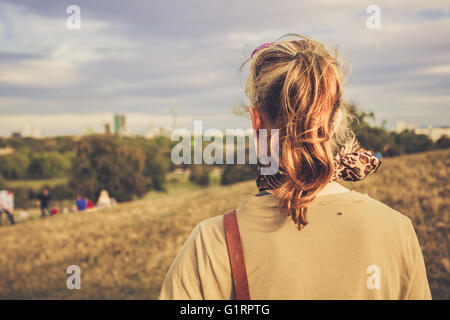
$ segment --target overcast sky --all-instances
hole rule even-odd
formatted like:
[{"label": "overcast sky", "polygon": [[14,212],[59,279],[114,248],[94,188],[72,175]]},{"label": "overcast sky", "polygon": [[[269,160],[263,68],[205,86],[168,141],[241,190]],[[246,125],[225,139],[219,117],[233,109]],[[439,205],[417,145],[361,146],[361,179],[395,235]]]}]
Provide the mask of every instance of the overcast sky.
[{"label": "overcast sky", "polygon": [[[206,128],[249,128],[249,121],[232,113],[234,104],[246,101],[243,92],[244,77],[238,70],[241,63],[259,44],[272,41],[287,33],[302,33],[337,47],[353,67],[352,81],[345,87],[345,97],[355,102],[363,109],[375,112],[379,123],[385,118],[391,128],[399,119],[422,126],[450,126],[450,4],[449,0],[421,1],[363,1],[239,0],[161,0],[141,1],[107,0],[85,1],[45,0],[0,0],[0,135],[6,135],[14,131],[23,131],[25,126],[42,129],[42,134],[81,134],[88,125],[100,132],[103,122],[112,121],[112,115],[117,112],[127,114],[128,128],[137,133],[147,133],[151,121],[157,126],[170,126],[173,106],[178,106],[179,126],[192,130],[193,120],[203,120]],[[73,4],[81,7],[81,30],[69,30],[66,25],[68,6]],[[371,3],[381,8],[381,29],[368,30],[366,9]]]}]

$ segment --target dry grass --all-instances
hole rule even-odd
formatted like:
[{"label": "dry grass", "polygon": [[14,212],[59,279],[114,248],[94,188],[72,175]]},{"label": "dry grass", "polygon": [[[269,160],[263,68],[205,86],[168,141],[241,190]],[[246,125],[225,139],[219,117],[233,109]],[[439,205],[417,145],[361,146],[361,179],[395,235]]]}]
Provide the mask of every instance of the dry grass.
[{"label": "dry grass", "polygon": [[[223,213],[237,206],[245,195],[257,192],[252,181],[225,187],[214,187],[175,194],[162,195],[144,200],[123,204],[112,209],[78,214],[61,215],[50,218],[0,228],[0,298],[27,299],[49,298],[64,299],[104,299],[108,298],[135,299],[152,299],[157,297],[162,281],[171,262],[195,224],[206,218]],[[443,150],[391,159],[386,159],[377,174],[349,187],[382,201],[412,218],[419,236],[427,265],[430,283],[435,298],[449,298],[449,284],[448,230],[449,188],[448,173],[450,150]],[[66,286],[66,267],[73,264],[80,266],[82,273],[82,290],[68,290]]]}]

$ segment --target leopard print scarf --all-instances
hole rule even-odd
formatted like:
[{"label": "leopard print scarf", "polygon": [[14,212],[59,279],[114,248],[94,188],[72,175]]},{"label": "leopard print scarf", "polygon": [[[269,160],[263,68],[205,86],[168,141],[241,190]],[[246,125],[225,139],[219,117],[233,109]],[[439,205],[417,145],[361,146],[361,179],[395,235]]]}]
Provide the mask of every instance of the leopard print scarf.
[{"label": "leopard print scarf", "polygon": [[[335,170],[330,181],[337,181],[341,180],[346,181],[356,181],[361,180],[371,173],[376,172],[381,164],[381,154],[364,149],[355,138],[354,140],[343,147],[341,149],[334,159],[334,164]],[[275,175],[259,175],[255,181],[260,192],[278,188],[286,175],[281,168]]]}]

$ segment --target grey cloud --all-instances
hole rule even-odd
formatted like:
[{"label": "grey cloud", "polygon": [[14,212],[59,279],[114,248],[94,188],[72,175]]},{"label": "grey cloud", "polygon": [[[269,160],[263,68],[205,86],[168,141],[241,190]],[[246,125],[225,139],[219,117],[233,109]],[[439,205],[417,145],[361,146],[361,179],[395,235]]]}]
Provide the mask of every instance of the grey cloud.
[{"label": "grey cloud", "polygon": [[[133,47],[106,46],[95,50],[102,58],[75,65],[82,82],[56,88],[38,88],[0,83],[0,97],[17,97],[30,99],[30,106],[4,105],[0,107],[0,114],[75,112],[83,113],[108,111],[164,113],[175,102],[183,114],[211,116],[229,111],[233,103],[243,98],[241,78],[238,72],[239,65],[257,44],[273,40],[285,33],[298,32],[307,34],[337,46],[354,67],[353,78],[348,91],[361,105],[373,110],[392,125],[404,115],[412,119],[414,115],[406,115],[412,105],[401,102],[403,96],[447,95],[450,74],[421,74],[420,71],[427,67],[450,64],[450,43],[446,38],[444,29],[449,26],[448,15],[440,13],[439,2],[419,6],[418,1],[393,3],[379,0],[382,11],[382,30],[370,31],[365,26],[365,5],[354,1],[337,2],[333,1],[302,2],[298,1],[202,1],[198,0],[184,1],[84,1],[76,2],[82,9],[82,19],[107,22],[103,35],[120,37],[133,42]],[[59,1],[9,0],[10,4],[23,6],[25,11],[44,17],[66,19],[65,9],[73,1]],[[417,111],[418,121],[424,126],[431,121],[440,122],[444,102],[430,102],[427,117]],[[0,64],[51,57],[50,51],[31,54],[0,54]],[[90,33],[89,28],[85,27],[79,32]],[[37,99],[39,108],[32,106]]]}]

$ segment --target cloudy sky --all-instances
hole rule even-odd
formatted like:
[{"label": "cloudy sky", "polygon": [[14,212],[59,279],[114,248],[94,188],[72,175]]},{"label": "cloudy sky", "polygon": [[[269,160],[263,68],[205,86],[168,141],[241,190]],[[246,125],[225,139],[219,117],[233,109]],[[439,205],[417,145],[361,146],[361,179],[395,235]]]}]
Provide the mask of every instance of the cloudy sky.
[{"label": "cloudy sky", "polygon": [[[291,0],[153,0],[149,1],[125,0],[44,0],[0,0],[0,136],[26,128],[41,129],[43,135],[82,133],[88,125],[100,132],[104,122],[112,122],[113,113],[126,113],[128,126],[133,132],[146,133],[152,121],[155,127],[170,126],[173,106],[177,106],[180,126],[191,130],[194,120],[203,120],[206,128],[249,128],[249,120],[232,114],[234,104],[245,101],[243,86],[245,75],[238,73],[239,66],[257,45],[274,40],[287,33],[301,33],[336,46],[353,66],[352,80],[345,87],[346,98],[355,101],[362,109],[374,111],[380,124],[384,118],[391,128],[399,119],[422,126],[450,126],[450,4],[448,0],[422,1],[346,1],[323,0],[313,1]],[[67,7],[74,4],[81,8],[81,30],[67,29]],[[365,9],[372,4],[379,6],[381,13],[381,29],[369,30],[366,24],[369,15]]]}]

